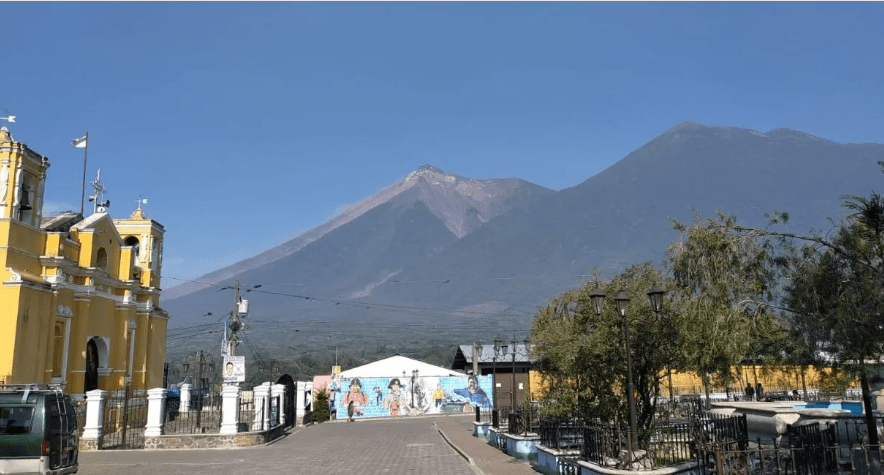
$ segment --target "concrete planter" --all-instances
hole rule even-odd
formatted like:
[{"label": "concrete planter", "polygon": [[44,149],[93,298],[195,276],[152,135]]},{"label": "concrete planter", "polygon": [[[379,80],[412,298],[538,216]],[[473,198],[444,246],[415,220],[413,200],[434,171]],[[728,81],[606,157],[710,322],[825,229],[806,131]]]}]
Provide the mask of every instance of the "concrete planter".
[{"label": "concrete planter", "polygon": [[580,450],[555,450],[539,444],[536,447],[536,460],[534,464],[535,469],[547,475],[560,475],[559,464],[561,459],[568,458],[572,458],[579,455]]},{"label": "concrete planter", "polygon": [[474,426],[473,433],[474,436],[480,439],[487,439],[489,436],[490,422],[473,422]]}]

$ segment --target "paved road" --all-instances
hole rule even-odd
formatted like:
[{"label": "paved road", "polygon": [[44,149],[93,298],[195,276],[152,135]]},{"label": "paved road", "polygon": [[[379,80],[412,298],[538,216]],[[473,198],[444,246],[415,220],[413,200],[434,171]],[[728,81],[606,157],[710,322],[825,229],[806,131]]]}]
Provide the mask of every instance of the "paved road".
[{"label": "paved road", "polygon": [[[211,474],[317,473],[414,474],[488,475],[520,473],[535,473],[526,463],[513,460],[479,440],[467,435],[472,419],[465,416],[446,416],[396,419],[360,420],[352,423],[340,422],[319,424],[304,428],[293,429],[286,437],[266,446],[221,450],[213,449],[191,450],[82,452],[80,456],[80,475],[106,475],[122,473],[135,475],[184,474],[192,475]],[[444,437],[440,431],[441,425],[450,433]]]}]

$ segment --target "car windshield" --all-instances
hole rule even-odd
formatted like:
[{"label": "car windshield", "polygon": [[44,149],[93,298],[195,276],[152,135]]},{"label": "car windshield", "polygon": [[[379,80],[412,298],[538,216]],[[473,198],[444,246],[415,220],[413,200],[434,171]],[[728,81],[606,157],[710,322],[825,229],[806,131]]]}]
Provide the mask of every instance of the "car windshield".
[{"label": "car windshield", "polygon": [[10,407],[0,407],[0,436],[5,435],[25,434],[30,432],[34,410],[33,407],[25,406],[12,406]]}]

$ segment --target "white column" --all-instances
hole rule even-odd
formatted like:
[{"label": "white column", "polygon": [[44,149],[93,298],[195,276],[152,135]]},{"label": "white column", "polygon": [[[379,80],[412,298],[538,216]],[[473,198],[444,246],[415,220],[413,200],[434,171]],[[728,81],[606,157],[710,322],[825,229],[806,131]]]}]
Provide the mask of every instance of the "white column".
[{"label": "white column", "polygon": [[97,389],[86,393],[87,414],[82,439],[87,440],[97,440],[101,438],[103,430],[104,409],[107,392],[103,390]]},{"label": "white column", "polygon": [[180,400],[179,413],[185,413],[189,412],[190,408],[190,404],[191,392],[192,385],[188,383],[180,385]]},{"label": "white column", "polygon": [[262,412],[263,418],[263,422],[262,426],[264,431],[271,429],[270,421],[271,403],[271,388],[272,386],[270,382],[266,382],[261,385],[264,389],[264,406],[265,410]]},{"label": "white column", "polygon": [[278,409],[278,421],[272,421],[278,424],[285,424],[285,386],[281,384],[273,384],[271,387],[271,393],[273,397],[277,399]]},{"label": "white column", "polygon": [[147,391],[148,397],[148,407],[147,420],[144,433],[145,437],[152,437],[159,436],[164,434],[164,418],[166,403],[167,390],[164,388],[155,388]]},{"label": "white column", "polygon": [[303,422],[306,409],[306,391],[305,382],[296,382],[296,409],[295,426],[304,426]]},{"label": "white column", "polygon": [[270,383],[264,383],[254,388],[255,412],[254,423],[252,429],[254,431],[263,431],[269,429],[269,413],[268,406],[270,394]]},{"label": "white column", "polygon": [[220,429],[220,434],[234,434],[238,432],[238,421],[240,401],[240,394],[238,385],[232,384],[226,384],[221,388],[222,406],[222,421]]},{"label": "white column", "polygon": [[304,387],[305,387],[304,391],[305,395],[304,396],[304,400],[305,412],[312,412],[313,408],[312,404],[313,404],[313,381],[309,381],[304,383]]}]

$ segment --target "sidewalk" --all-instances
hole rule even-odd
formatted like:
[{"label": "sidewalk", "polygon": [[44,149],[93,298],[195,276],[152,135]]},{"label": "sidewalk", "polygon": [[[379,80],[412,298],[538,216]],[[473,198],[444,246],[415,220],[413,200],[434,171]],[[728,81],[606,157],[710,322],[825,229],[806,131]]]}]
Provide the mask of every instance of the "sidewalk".
[{"label": "sidewalk", "polygon": [[467,459],[478,473],[486,475],[521,475],[526,474],[535,475],[539,473],[533,469],[528,461],[520,460],[506,454],[488,444],[486,439],[480,439],[473,436],[473,425],[474,417],[456,416],[447,416],[438,419],[435,424],[444,437]]}]

